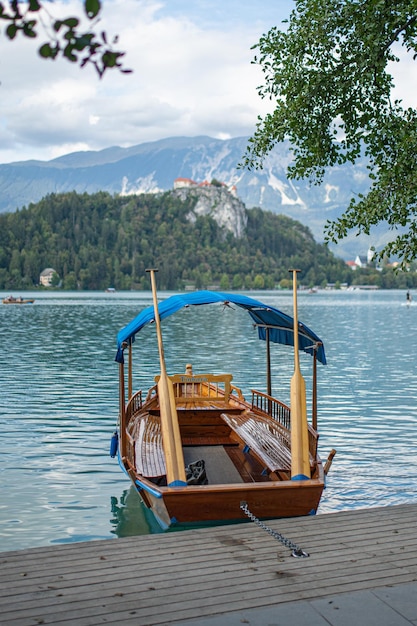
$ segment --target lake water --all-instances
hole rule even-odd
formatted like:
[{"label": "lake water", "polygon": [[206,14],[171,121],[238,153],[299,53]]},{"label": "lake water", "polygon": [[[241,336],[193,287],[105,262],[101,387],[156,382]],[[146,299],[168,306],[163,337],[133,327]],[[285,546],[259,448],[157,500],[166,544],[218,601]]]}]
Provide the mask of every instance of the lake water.
[{"label": "lake water", "polygon": [[[143,307],[152,303],[150,292],[114,293],[40,292],[23,295],[36,297],[34,305],[0,307],[1,376],[0,387],[0,551],[62,543],[161,532],[150,514],[144,510],[117,462],[109,456],[109,442],[116,425],[118,410],[118,367],[114,361],[117,331],[131,320]],[[318,514],[341,510],[417,502],[417,305],[405,306],[405,291],[320,292],[315,294],[299,293],[299,318],[320,336],[325,345],[328,366],[318,365],[320,453],[324,461],[333,446],[337,451]],[[232,372],[235,383],[247,393],[253,387],[265,390],[265,343],[258,340],[246,312],[216,306],[186,310],[165,320],[162,325],[168,373],[183,372],[186,362],[193,362],[194,371]],[[135,346],[135,384],[145,389],[159,371],[155,330],[153,324],[139,333]],[[293,363],[291,348],[272,345],[273,393],[288,403]],[[288,292],[253,292],[247,294],[269,303],[292,315],[292,295]],[[309,392],[311,385],[311,357],[301,354],[301,367]]]}]

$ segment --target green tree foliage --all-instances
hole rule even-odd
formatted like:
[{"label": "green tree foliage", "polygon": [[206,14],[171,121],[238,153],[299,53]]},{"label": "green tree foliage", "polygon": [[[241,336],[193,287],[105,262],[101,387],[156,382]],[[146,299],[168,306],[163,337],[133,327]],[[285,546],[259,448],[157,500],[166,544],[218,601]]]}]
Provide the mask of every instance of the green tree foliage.
[{"label": "green tree foliage", "polygon": [[4,23],[4,34],[9,40],[13,40],[18,36],[23,36],[29,38],[37,38],[39,27],[43,32],[43,36],[47,38],[40,46],[38,52],[42,58],[55,60],[58,56],[83,67],[88,64],[92,64],[101,79],[107,69],[115,68],[126,74],[132,71],[123,68],[121,60],[125,53],[112,48],[118,43],[118,36],[113,37],[109,42],[107,34],[102,30],[99,35],[95,31],[99,20],[102,7],[100,0],[82,0],[84,14],[91,26],[84,31],[79,16],[71,16],[64,19],[55,19],[50,12],[52,3],[38,0],[29,0],[25,1],[12,0],[0,3],[0,23]]},{"label": "green tree foliage", "polygon": [[103,192],[92,195],[74,193],[50,194],[39,202],[17,212],[0,215],[0,288],[9,290],[31,288],[39,283],[40,273],[49,266],[55,270],[64,289],[104,289],[110,286],[120,289],[150,289],[145,270],[150,267],[159,268],[158,281],[162,289],[179,290],[188,284],[203,288],[221,284],[230,288],[274,288],[287,275],[290,267],[300,268],[309,286],[326,281],[350,281],[353,274],[343,261],[334,257],[327,247],[316,243],[308,228],[287,217],[255,209],[247,210],[248,223],[245,236],[238,239],[218,225],[210,216],[198,216],[194,224],[186,218],[198,198],[182,201],[172,192],[125,197],[115,197]]},{"label": "green tree foliage", "polygon": [[261,167],[263,159],[278,142],[289,140],[294,159],[287,172],[291,178],[307,178],[319,184],[327,167],[355,161],[362,155],[368,160],[371,184],[369,193],[352,199],[344,214],[338,219],[326,224],[326,238],[336,243],[352,229],[369,235],[373,225],[383,222],[393,231],[393,239],[377,253],[379,257],[398,255],[404,266],[417,256],[417,111],[412,108],[403,108],[402,103],[392,98],[393,79],[391,74],[392,64],[398,62],[401,47],[415,56],[417,49],[417,6],[414,0],[298,0],[285,29],[273,28],[254,47],[257,51],[254,61],[262,66],[265,82],[259,89],[260,97],[274,100],[274,111],[259,120],[256,131],[249,144],[243,164],[250,167]]}]

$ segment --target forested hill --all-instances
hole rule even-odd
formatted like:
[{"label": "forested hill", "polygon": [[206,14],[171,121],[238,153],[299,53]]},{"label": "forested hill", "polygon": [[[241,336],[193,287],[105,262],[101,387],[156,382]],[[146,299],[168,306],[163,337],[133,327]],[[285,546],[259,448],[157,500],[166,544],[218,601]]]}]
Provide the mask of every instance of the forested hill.
[{"label": "forested hill", "polygon": [[101,192],[92,195],[72,193],[48,195],[38,203],[14,213],[0,215],[0,290],[30,289],[39,284],[40,272],[46,268],[53,268],[62,287],[68,289],[104,289],[111,286],[119,290],[150,288],[145,270],[150,267],[159,268],[158,285],[160,289],[177,290],[189,285],[201,288],[217,285],[224,289],[257,288],[271,288],[289,277],[288,270],[295,267],[301,270],[300,280],[306,286],[347,280],[350,272],[343,261],[334,257],[324,245],[317,244],[308,228],[287,217],[256,209],[242,208],[245,226],[239,237],[210,216],[195,212],[196,195],[181,196],[172,192],[123,197]]}]

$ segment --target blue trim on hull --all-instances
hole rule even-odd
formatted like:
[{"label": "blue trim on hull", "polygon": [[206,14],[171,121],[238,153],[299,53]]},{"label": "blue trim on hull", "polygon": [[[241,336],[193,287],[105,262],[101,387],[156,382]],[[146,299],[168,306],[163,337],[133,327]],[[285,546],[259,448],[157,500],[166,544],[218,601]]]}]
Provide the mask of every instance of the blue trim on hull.
[{"label": "blue trim on hull", "polygon": [[162,498],[162,494],[160,492],[145,484],[141,481],[137,479],[135,481],[135,485],[136,485],[142,490],[146,491],[155,497],[159,499]]}]

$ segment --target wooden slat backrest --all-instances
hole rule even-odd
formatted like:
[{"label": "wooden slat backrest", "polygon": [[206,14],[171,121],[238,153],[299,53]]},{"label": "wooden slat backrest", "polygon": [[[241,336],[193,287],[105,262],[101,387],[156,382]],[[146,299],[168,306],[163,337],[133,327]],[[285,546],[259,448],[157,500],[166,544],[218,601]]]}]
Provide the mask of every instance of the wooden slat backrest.
[{"label": "wooden slat backrest", "polygon": [[[176,399],[187,400],[212,401],[217,399],[228,402],[231,390],[231,382],[234,377],[230,374],[197,374],[193,375],[183,374],[174,374],[169,377],[174,385],[174,394]],[[156,375],[155,382],[157,383],[160,377]]]},{"label": "wooden slat backrest", "polygon": [[223,412],[221,417],[230,428],[237,433],[248,447],[253,450],[264,464],[272,471],[289,471],[291,468],[290,433],[278,423],[250,412],[246,412],[239,415],[229,415]]}]

